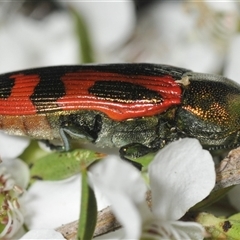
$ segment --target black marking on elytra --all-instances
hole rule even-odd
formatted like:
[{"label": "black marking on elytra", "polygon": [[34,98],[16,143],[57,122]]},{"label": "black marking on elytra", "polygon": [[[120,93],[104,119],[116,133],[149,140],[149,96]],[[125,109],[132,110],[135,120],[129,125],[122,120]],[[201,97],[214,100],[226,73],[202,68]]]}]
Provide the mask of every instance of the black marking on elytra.
[{"label": "black marking on elytra", "polygon": [[15,74],[22,74],[26,75],[39,74],[41,81],[36,87],[35,91],[30,98],[33,102],[37,108],[38,112],[48,112],[54,110],[54,107],[59,107],[54,105],[54,101],[61,97],[65,95],[64,87],[64,83],[61,81],[61,77],[67,73],[71,73],[84,71],[117,73],[128,76],[135,76],[139,75],[146,76],[163,76],[167,75],[171,76],[176,80],[180,79],[184,73],[190,72],[191,71],[186,69],[164,65],[156,64],[140,63],[135,64],[111,64],[89,65],[58,66],[47,67],[24,70],[0,75],[0,98],[7,98],[10,96],[12,88],[14,85],[14,79],[10,79],[11,76]]},{"label": "black marking on elytra", "polygon": [[36,107],[36,108],[39,113],[44,112],[50,112],[54,111],[58,109],[58,105],[56,103],[57,99],[61,98],[62,97],[66,94],[65,91],[64,84],[61,79],[61,77],[67,72],[63,69],[59,69],[59,71],[51,71],[51,68],[45,68],[45,71],[38,72],[40,80],[38,84],[35,88],[33,93],[30,98]]},{"label": "black marking on elytra", "polygon": [[89,88],[89,94],[92,94],[100,98],[107,99],[105,100],[116,102],[130,103],[138,100],[142,100],[147,102],[150,103],[154,103],[158,104],[164,101],[161,95],[157,92],[140,85],[127,82],[117,81],[111,81],[99,80],[101,81],[96,81],[94,85],[93,86]]},{"label": "black marking on elytra", "polygon": [[6,98],[10,97],[12,90],[15,81],[8,76],[10,75],[2,75],[0,78],[0,99],[8,99]]},{"label": "black marking on elytra", "polygon": [[[90,66],[92,65],[85,66],[84,65],[85,70],[89,70],[103,72],[111,72],[118,73],[120,74],[129,76],[130,75],[137,76],[135,75],[154,76],[165,76],[167,75],[172,77],[176,80],[182,79],[182,75],[188,72],[192,71],[187,69],[177,67],[169,66],[169,65],[142,63],[128,63],[126,64],[112,64],[98,65]],[[86,66],[88,69],[85,68]]]}]

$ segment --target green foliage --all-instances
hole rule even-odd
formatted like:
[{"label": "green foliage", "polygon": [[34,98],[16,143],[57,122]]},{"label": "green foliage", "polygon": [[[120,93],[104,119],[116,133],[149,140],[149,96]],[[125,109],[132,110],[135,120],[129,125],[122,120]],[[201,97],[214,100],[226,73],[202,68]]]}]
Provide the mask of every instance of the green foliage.
[{"label": "green foliage", "polygon": [[49,153],[43,150],[39,147],[38,141],[31,140],[30,144],[25,150],[19,157],[21,159],[27,163],[30,166],[38,159],[49,154]]},{"label": "green foliage", "polygon": [[82,184],[81,209],[80,213],[78,231],[78,235],[77,239],[79,240],[92,239],[93,237],[97,219],[97,206],[96,199],[94,193],[94,192],[91,188],[88,183],[88,179],[86,167],[81,170],[82,178]]},{"label": "green foliage", "polygon": [[30,171],[30,176],[32,181],[37,180],[60,180],[65,179],[74,175],[80,172],[80,165],[84,163],[87,167],[95,161],[102,158],[105,155],[98,153],[96,153],[90,150],[84,149],[77,149],[72,151],[66,152],[53,152],[42,157],[36,160],[32,165]]},{"label": "green foliage", "polygon": [[209,235],[208,239],[212,240],[216,240],[220,239],[225,240],[235,240],[240,239],[240,213],[235,214],[228,218],[218,218],[213,215],[209,213],[200,213],[197,218],[197,222],[203,225],[207,231]]}]

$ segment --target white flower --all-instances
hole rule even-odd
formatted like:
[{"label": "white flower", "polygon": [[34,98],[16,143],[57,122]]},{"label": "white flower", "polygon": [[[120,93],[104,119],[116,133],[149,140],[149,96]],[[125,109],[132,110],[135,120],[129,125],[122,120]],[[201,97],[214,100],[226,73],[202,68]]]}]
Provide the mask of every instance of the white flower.
[{"label": "white flower", "polygon": [[79,174],[68,179],[60,181],[37,181],[29,188],[28,192],[24,195],[23,202],[26,206],[26,211],[25,222],[30,230],[51,228],[53,229],[67,223],[77,220],[79,216],[80,200],[81,202],[80,193],[80,182],[81,182]]},{"label": "white flower", "polygon": [[[37,235],[41,239],[51,239],[58,239],[56,234],[54,238],[54,228],[55,228],[78,219],[79,215],[80,201],[80,175],[78,175],[63,181],[49,182],[51,181],[40,181],[35,183],[18,199],[19,205],[17,203],[15,198],[14,201],[7,202],[3,207],[8,208],[8,211],[3,213],[2,216],[8,215],[7,220],[6,225],[1,235],[1,227],[0,230],[0,238],[3,236],[13,239],[19,239],[24,234],[23,230],[17,231],[21,226],[24,221],[30,231],[23,236],[23,239],[37,239]],[[0,157],[2,156],[3,161],[0,165],[0,181],[1,179],[1,175],[4,174],[4,191],[12,190],[13,186],[15,189],[15,184],[23,188],[26,188],[29,182],[29,168],[26,163],[16,158],[22,153],[29,143],[29,139],[7,135],[1,132],[0,141]],[[0,201],[3,199],[0,191]],[[20,212],[19,204],[21,207],[23,213]],[[45,230],[49,228],[49,232]],[[9,229],[12,229],[10,234]],[[13,236],[14,232],[17,234]],[[12,179],[10,176],[11,173]]]},{"label": "white flower", "polygon": [[61,239],[65,239],[60,233],[55,231],[56,230],[50,229],[34,229],[36,230],[31,230],[28,232],[21,238],[19,238],[23,240],[28,239],[32,239],[30,240],[37,239],[55,239],[53,240]]},{"label": "white flower", "polygon": [[21,188],[17,187],[14,180],[5,167],[1,165],[0,168],[0,238],[10,238],[19,230],[23,223],[24,222],[24,218],[20,208],[20,206],[18,202],[18,195],[24,191]]},{"label": "white flower", "polygon": [[23,152],[25,148],[29,145],[30,141],[29,139],[24,137],[14,136],[6,134],[2,131],[0,131],[0,155],[1,159],[14,159],[18,157]]},{"label": "white flower", "polygon": [[112,208],[116,216],[125,229],[125,239],[138,239],[142,238],[159,239],[203,239],[203,227],[197,223],[177,221],[194,205],[208,196],[215,183],[215,175],[214,164],[211,156],[208,151],[202,149],[198,141],[194,139],[184,139],[170,144],[158,153],[150,165],[149,170],[150,185],[152,193],[152,213],[149,209],[145,200],[145,196],[147,188],[141,176],[139,171],[129,164],[112,156],[95,165],[90,169],[91,173],[90,177],[92,185],[101,190],[112,204]]},{"label": "white flower", "polygon": [[13,239],[21,230],[22,225],[24,221],[23,207],[19,200],[19,194],[22,194],[24,189],[26,188],[29,182],[29,169],[26,163],[21,160],[17,158],[24,150],[29,144],[30,140],[25,138],[15,137],[0,132],[0,156],[1,160],[0,169],[0,238],[9,239]]}]

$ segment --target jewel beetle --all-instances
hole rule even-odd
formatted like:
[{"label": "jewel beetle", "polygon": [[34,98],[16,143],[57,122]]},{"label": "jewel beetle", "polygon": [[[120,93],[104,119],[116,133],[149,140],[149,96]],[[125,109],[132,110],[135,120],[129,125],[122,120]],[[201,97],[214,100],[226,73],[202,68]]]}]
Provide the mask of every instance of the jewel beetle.
[{"label": "jewel beetle", "polygon": [[221,76],[209,74],[196,73],[186,69],[165,65],[142,63],[138,64],[120,64],[61,66],[47,67],[17,71],[0,75],[0,129],[9,134],[27,136],[34,139],[51,141],[60,140],[62,144],[61,150],[70,150],[72,139],[90,142],[99,147],[118,147],[122,158],[137,158],[162,148],[168,143],[181,138],[188,137],[197,138],[206,149],[232,148],[240,144],[240,86],[233,81]]}]

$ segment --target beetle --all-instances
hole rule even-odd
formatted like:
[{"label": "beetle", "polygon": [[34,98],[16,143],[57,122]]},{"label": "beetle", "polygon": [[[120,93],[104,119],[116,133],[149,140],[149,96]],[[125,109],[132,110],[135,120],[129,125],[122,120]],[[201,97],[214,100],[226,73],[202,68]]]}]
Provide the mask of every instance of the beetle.
[{"label": "beetle", "polygon": [[62,146],[56,146],[57,149],[68,151],[71,147],[72,139],[94,143],[97,147],[117,147],[122,158],[137,158],[162,148],[168,143],[181,138],[188,137],[197,138],[204,147],[209,150],[234,147],[240,144],[240,87],[237,83],[222,76],[193,72],[187,69],[157,64],[140,63],[138,64],[117,64],[62,66],[45,67],[12,72],[0,75],[0,129],[9,134],[27,136],[34,139],[52,141],[58,140],[62,141]]}]

